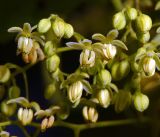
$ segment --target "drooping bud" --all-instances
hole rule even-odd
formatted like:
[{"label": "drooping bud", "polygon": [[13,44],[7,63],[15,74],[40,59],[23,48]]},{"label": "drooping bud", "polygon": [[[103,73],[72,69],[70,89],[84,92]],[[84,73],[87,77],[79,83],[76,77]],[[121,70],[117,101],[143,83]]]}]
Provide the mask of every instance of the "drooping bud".
[{"label": "drooping bud", "polygon": [[52,127],[55,119],[53,115],[48,118],[44,118],[41,123],[41,131],[43,132],[48,128]]},{"label": "drooping bud", "polygon": [[15,104],[7,104],[6,100],[5,102],[4,100],[1,104],[1,112],[6,115],[9,116],[11,116],[15,113],[17,105]]},{"label": "drooping bud", "polygon": [[86,106],[82,108],[84,109],[82,111],[84,119],[89,122],[96,122],[98,119],[98,114],[97,110],[93,107],[90,107]]},{"label": "drooping bud", "polygon": [[123,29],[126,25],[126,20],[125,16],[123,12],[120,12],[116,13],[113,17],[113,27],[119,30]]},{"label": "drooping bud", "polygon": [[20,88],[17,86],[13,86],[9,88],[9,98],[12,98],[10,99],[15,98],[16,98],[20,96]]},{"label": "drooping bud", "polygon": [[148,108],[149,104],[149,98],[145,95],[141,93],[136,93],[134,97],[134,105],[136,109],[137,110],[141,112],[142,112]]},{"label": "drooping bud", "polygon": [[54,55],[50,57],[46,60],[46,65],[47,69],[50,73],[55,72],[57,68],[58,68],[60,63],[60,59],[58,55],[54,54],[56,55]]},{"label": "drooping bud", "polygon": [[77,81],[71,85],[70,86],[68,90],[68,94],[69,100],[73,103],[77,102],[79,99],[80,101],[81,95],[82,97],[83,85],[81,81]]},{"label": "drooping bud", "polygon": [[98,94],[97,98],[99,102],[102,107],[106,108],[110,105],[111,99],[111,97],[109,91],[106,89],[102,89],[104,90],[100,90],[98,93]]},{"label": "drooping bud", "polygon": [[110,83],[112,78],[110,72],[108,70],[104,69],[102,69],[98,74],[96,78],[97,83],[100,85],[105,86]]},{"label": "drooping bud", "polygon": [[128,8],[126,11],[126,15],[129,20],[135,20],[137,17],[137,10],[134,8]]},{"label": "drooping bud", "polygon": [[107,59],[113,59],[115,56],[117,52],[117,51],[116,47],[111,44],[104,44],[104,47],[106,47],[102,49],[104,57]]},{"label": "drooping bud", "polygon": [[58,18],[57,18],[52,25],[52,28],[56,36],[60,38],[63,37],[65,30],[65,24],[63,20]]},{"label": "drooping bud", "polygon": [[143,70],[146,76],[153,76],[155,74],[156,64],[155,60],[154,59],[150,57],[146,57],[145,59],[144,57],[143,64]]},{"label": "drooping bud", "polygon": [[31,122],[33,118],[33,111],[34,110],[30,109],[25,108],[27,109],[19,108],[18,113],[18,118],[22,123],[24,126],[25,126],[31,123]]},{"label": "drooping bud", "polygon": [[115,62],[112,67],[111,70],[111,72],[113,80],[116,80],[117,81],[122,79],[127,76],[130,71],[130,65],[128,61],[129,60],[124,60],[120,62]]},{"label": "drooping bud", "polygon": [[8,81],[10,78],[10,74],[11,76],[10,70],[4,65],[0,65],[0,83],[4,83]]},{"label": "drooping bud", "polygon": [[149,41],[150,37],[150,33],[148,32],[144,33],[139,33],[137,34],[137,38],[141,43],[145,43]]},{"label": "drooping bud", "polygon": [[51,23],[50,19],[41,19],[39,23],[38,24],[38,32],[42,33],[46,33],[51,27]]},{"label": "drooping bud", "polygon": [[71,38],[72,37],[74,33],[74,29],[73,29],[72,25],[71,25],[67,23],[65,23],[65,27],[64,36],[66,38]]},{"label": "drooping bud", "polygon": [[90,67],[94,66],[95,62],[95,52],[87,49],[85,49],[85,50],[81,52],[80,57],[80,63],[82,67]]},{"label": "drooping bud", "polygon": [[151,18],[147,15],[143,14],[139,14],[141,15],[137,17],[136,20],[136,24],[137,30],[144,33],[149,31],[150,30],[152,26],[152,22]]}]

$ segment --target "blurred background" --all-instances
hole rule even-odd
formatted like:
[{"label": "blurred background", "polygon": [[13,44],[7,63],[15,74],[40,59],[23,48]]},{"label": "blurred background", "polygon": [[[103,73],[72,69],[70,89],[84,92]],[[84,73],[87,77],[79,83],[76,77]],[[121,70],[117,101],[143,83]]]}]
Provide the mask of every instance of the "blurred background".
[{"label": "blurred background", "polygon": [[[57,14],[63,18],[67,22],[73,25],[74,29],[81,34],[90,40],[92,33],[99,33],[106,34],[112,27],[112,17],[116,12],[120,10],[129,3],[134,3],[134,0],[1,0],[0,3],[0,64],[3,64],[7,62],[10,62],[24,66],[20,56],[16,56],[16,51],[15,34],[11,34],[7,33],[7,29],[13,26],[18,26],[22,27],[23,23],[28,22],[33,26],[37,24],[40,19],[48,17],[52,14]],[[159,128],[147,124],[143,124],[138,126],[136,125],[119,126],[113,127],[107,127],[96,129],[87,130],[82,132],[80,136],[83,137],[95,137],[99,136],[104,137],[113,137],[117,136],[122,137],[150,137],[155,134],[155,136],[160,137]],[[40,104],[44,110],[49,106],[50,102],[47,102],[44,97],[43,94],[45,87],[45,83],[47,83],[43,77],[41,69],[41,63],[37,63],[34,67],[27,71],[29,84],[30,94],[31,100],[35,100],[40,103]],[[78,65],[79,53],[77,52],[68,52],[62,55],[62,69],[69,73],[75,70]],[[105,110],[99,110],[101,114],[100,119],[101,120],[125,119],[127,116],[134,117],[137,113],[132,109],[127,111],[123,113],[117,114],[114,112],[114,108],[110,107],[109,109]],[[56,128],[49,129],[45,132],[40,134],[39,137],[73,137],[73,134],[71,130],[63,128],[55,127]],[[154,21],[160,20],[160,12],[154,12],[154,6],[157,0],[139,0],[143,11],[149,13],[152,17]],[[69,121],[77,123],[83,123],[84,121],[81,115],[81,110],[75,109],[71,115],[68,120]],[[8,130],[12,135],[16,135],[20,137],[23,137],[22,133],[15,127],[10,126]],[[160,114],[159,109],[156,114],[151,113],[153,109],[151,107],[149,113],[154,118]],[[156,95],[160,85],[156,85],[155,91]],[[17,82],[21,85],[21,79]],[[29,132],[34,130],[29,128]],[[157,77],[153,80],[159,80]],[[159,101],[156,99],[156,103]]]}]

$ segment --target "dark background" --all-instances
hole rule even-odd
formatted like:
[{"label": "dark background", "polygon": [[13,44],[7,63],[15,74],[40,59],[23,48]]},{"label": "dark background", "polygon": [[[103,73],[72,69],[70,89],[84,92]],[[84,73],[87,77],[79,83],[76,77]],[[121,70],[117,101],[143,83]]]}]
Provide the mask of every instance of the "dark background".
[{"label": "dark background", "polygon": [[[22,26],[24,22],[29,22],[32,26],[38,23],[40,19],[48,17],[52,13],[60,15],[66,22],[70,23],[74,26],[75,30],[85,36],[85,37],[90,39],[92,34],[97,32],[105,34],[112,28],[112,16],[120,8],[112,4],[114,3],[112,0],[0,0],[0,64],[3,64],[7,62],[12,62],[23,66],[24,64],[21,60],[21,56],[16,56],[16,44],[14,40],[16,34],[11,34],[7,33],[7,28],[14,26]],[[118,136],[127,137],[151,137],[151,127],[145,124],[143,125],[139,125],[111,127],[95,129],[88,130],[81,133],[81,137],[95,137],[99,136],[104,137],[114,137]],[[39,63],[36,65],[27,72],[29,81],[30,95],[31,100],[35,100],[40,103],[43,109],[45,109],[49,106],[49,102],[44,99],[43,94],[45,86],[45,81],[41,73],[41,63]],[[63,60],[62,68],[67,72],[72,72],[77,66],[79,55],[77,52],[73,53],[69,52],[62,55],[62,62]],[[72,137],[72,131],[67,129],[55,127],[56,128],[49,129],[44,133],[40,134],[40,137]],[[116,115],[112,107],[108,108],[110,109],[104,110],[99,110],[101,114],[100,120],[104,120],[119,119],[126,118],[126,114],[122,113]],[[73,110],[73,112],[69,118],[69,121],[76,122],[84,122],[80,110]],[[15,127],[10,126],[8,129],[12,135],[16,135],[20,137],[24,137],[23,136],[20,131]],[[17,83],[22,84],[21,79]],[[135,113],[132,109],[133,116]],[[33,131],[30,128],[29,131]]]}]

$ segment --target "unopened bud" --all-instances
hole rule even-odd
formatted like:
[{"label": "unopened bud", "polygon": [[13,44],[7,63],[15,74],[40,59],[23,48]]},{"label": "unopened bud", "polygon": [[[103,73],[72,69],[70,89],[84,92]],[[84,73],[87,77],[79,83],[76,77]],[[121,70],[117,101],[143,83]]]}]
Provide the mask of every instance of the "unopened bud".
[{"label": "unopened bud", "polygon": [[50,57],[46,60],[46,64],[47,70],[51,73],[55,71],[57,71],[55,70],[59,67],[60,61],[60,60],[59,56],[55,54],[56,55],[54,55]]},{"label": "unopened bud", "polygon": [[150,33],[148,32],[144,33],[139,33],[137,34],[137,38],[141,43],[145,43],[149,41],[150,37]]},{"label": "unopened bud", "polygon": [[134,97],[134,105],[137,110],[141,112],[142,112],[148,108],[149,104],[149,98],[145,95],[141,93],[136,93]]},{"label": "unopened bud", "polygon": [[100,90],[98,93],[98,94],[97,98],[99,102],[102,107],[106,108],[110,105],[111,99],[111,97],[109,91],[106,89],[102,89],[104,90]]},{"label": "unopened bud", "polygon": [[80,101],[81,95],[82,97],[83,85],[81,81],[78,81],[69,86],[68,93],[69,100],[73,103],[77,102],[79,99]]},{"label": "unopened bud", "polygon": [[104,57],[107,59],[113,59],[115,56],[117,52],[117,51],[116,47],[111,44],[104,44],[104,47],[106,48],[102,49],[103,51]]},{"label": "unopened bud", "polygon": [[108,70],[104,69],[102,69],[98,74],[96,78],[98,84],[103,85],[101,86],[105,86],[110,83],[112,78],[110,72]]},{"label": "unopened bud", "polygon": [[156,64],[156,63],[154,59],[150,57],[146,57],[145,59],[144,57],[143,64],[143,68],[144,72],[146,75],[147,76],[153,76],[155,74]]},{"label": "unopened bud", "polygon": [[123,29],[126,25],[126,20],[125,16],[123,12],[120,12],[116,13],[113,17],[113,27],[119,30]]},{"label": "unopened bud", "polygon": [[41,33],[46,33],[51,27],[51,23],[50,19],[44,19],[40,20],[40,22],[38,24],[38,31]]},{"label": "unopened bud", "polygon": [[45,118],[42,120],[41,127],[41,131],[43,132],[48,128],[52,127],[55,119],[54,116],[50,116],[49,118]]},{"label": "unopened bud", "polygon": [[44,95],[46,99],[51,99],[56,91],[56,87],[55,83],[50,84],[48,85],[46,91],[45,89],[45,94]]},{"label": "unopened bud", "polygon": [[7,104],[6,101],[3,101],[1,104],[1,112],[6,115],[9,116],[11,116],[15,113],[17,105],[15,104]]},{"label": "unopened bud", "polygon": [[90,107],[86,106],[82,108],[84,109],[82,111],[84,119],[89,122],[96,122],[98,119],[98,114],[97,110],[93,107]]},{"label": "unopened bud", "polygon": [[44,50],[45,54],[49,56],[53,55],[55,50],[54,45],[52,41],[48,41],[45,43]]},{"label": "unopened bud", "polygon": [[65,30],[65,24],[63,20],[58,18],[57,18],[53,24],[52,25],[53,30],[56,36],[60,38],[63,37]]},{"label": "unopened bud", "polygon": [[90,67],[94,66],[95,62],[95,52],[87,49],[85,49],[85,50],[81,52],[80,57],[80,63],[82,67]]},{"label": "unopened bud", "polygon": [[18,119],[21,121],[24,126],[30,124],[33,118],[33,111],[34,110],[30,109],[25,108],[27,109],[19,108],[18,113]]},{"label": "unopened bud", "polygon": [[12,98],[10,99],[15,98],[16,98],[20,96],[20,88],[17,86],[13,86],[9,88],[9,98]]},{"label": "unopened bud", "polygon": [[134,8],[128,8],[126,11],[126,15],[129,20],[135,20],[137,17],[137,10]]},{"label": "unopened bud", "polygon": [[10,71],[6,66],[2,65],[0,65],[0,83],[5,83],[6,82],[10,79],[10,75],[11,75]]},{"label": "unopened bud", "polygon": [[136,20],[136,24],[137,30],[144,33],[149,31],[150,30],[152,26],[152,22],[151,18],[147,15],[143,14],[140,14],[140,16],[138,16]]},{"label": "unopened bud", "polygon": [[64,37],[67,38],[71,38],[72,37],[74,33],[74,29],[73,29],[72,25],[71,25],[67,23],[65,25]]}]

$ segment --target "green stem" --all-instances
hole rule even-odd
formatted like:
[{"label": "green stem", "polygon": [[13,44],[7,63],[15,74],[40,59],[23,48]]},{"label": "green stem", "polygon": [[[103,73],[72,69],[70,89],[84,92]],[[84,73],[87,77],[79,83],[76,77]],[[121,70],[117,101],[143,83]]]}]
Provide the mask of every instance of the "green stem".
[{"label": "green stem", "polygon": [[139,3],[140,5],[139,0],[135,0],[135,3],[136,9],[140,10],[138,9],[140,9],[139,5]]},{"label": "green stem", "polygon": [[118,11],[122,10],[123,6],[122,1],[120,0],[111,0],[112,3],[117,11]]},{"label": "green stem", "polygon": [[56,53],[67,52],[65,51],[77,50],[75,48],[67,47],[59,47],[61,48],[57,48]]},{"label": "green stem", "polygon": [[17,123],[17,126],[21,129],[25,136],[26,137],[31,137],[28,133],[24,127],[25,126],[21,126],[23,125]]}]

